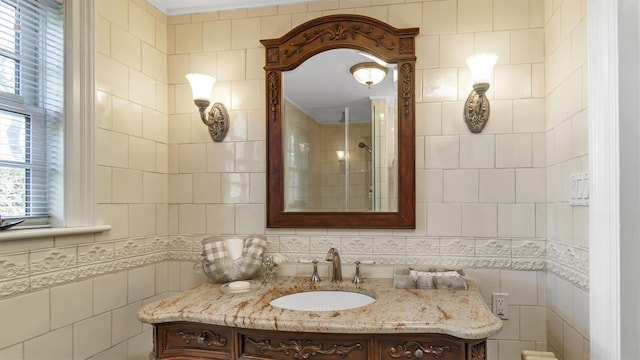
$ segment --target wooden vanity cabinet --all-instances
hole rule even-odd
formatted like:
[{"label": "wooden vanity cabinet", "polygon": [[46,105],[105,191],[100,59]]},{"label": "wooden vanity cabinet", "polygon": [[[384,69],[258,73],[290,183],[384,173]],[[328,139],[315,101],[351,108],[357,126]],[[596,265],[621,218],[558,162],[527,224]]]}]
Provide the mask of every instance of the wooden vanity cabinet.
[{"label": "wooden vanity cabinet", "polygon": [[172,322],[154,325],[154,350],[150,355],[151,360],[164,359],[238,359],[257,360],[261,359],[290,360],[306,359],[321,360],[337,359],[356,360],[376,359],[385,360],[403,359],[470,360],[486,360],[486,339],[474,340],[467,340],[441,334],[336,334],[256,330],[187,322]]}]

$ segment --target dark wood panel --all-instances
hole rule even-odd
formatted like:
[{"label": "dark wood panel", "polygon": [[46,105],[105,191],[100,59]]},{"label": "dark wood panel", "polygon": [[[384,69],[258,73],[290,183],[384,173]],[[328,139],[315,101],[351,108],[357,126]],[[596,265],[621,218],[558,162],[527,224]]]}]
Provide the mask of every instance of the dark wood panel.
[{"label": "dark wood panel", "polygon": [[486,339],[468,340],[440,334],[338,334],[257,330],[184,322],[154,324],[154,351],[149,358],[154,359],[187,360],[192,359],[235,359],[258,360],[262,359],[281,360],[336,360],[340,359],[353,360],[379,359],[384,360],[406,359],[467,360],[486,360]]},{"label": "dark wood panel", "polygon": [[441,335],[428,335],[397,335],[384,337],[380,337],[378,343],[380,354],[379,359],[387,360],[406,359],[421,359],[460,360],[465,360],[465,343],[463,340]]},{"label": "dark wood panel", "polygon": [[233,358],[234,333],[233,328],[185,322],[176,322],[156,325],[156,354],[160,359],[184,356],[188,357],[212,359],[229,359]]},{"label": "dark wood panel", "polygon": [[330,360],[332,359],[365,360],[369,358],[372,337],[357,335],[310,333],[280,332],[248,331],[242,330],[239,334],[240,349],[239,353],[241,359],[275,359],[279,360],[304,359]]}]

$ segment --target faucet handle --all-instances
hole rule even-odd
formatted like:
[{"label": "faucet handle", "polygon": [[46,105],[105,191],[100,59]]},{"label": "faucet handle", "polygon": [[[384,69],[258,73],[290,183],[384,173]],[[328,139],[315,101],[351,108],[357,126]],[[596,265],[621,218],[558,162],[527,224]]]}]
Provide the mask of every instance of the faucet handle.
[{"label": "faucet handle", "polygon": [[360,266],[361,262],[360,260],[356,260],[355,263],[356,266],[354,278],[352,281],[353,284],[361,284],[363,281],[360,275]]},{"label": "faucet handle", "polygon": [[318,283],[322,281],[318,274],[318,269],[317,267],[318,261],[319,260],[315,259],[312,261],[313,265],[313,273],[311,277],[311,282],[314,283]]}]

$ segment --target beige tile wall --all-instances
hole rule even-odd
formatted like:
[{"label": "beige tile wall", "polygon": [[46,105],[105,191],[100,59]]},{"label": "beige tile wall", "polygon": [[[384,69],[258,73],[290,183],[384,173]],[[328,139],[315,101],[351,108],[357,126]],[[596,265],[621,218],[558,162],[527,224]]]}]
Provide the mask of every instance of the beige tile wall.
[{"label": "beige tile wall", "polygon": [[589,324],[588,263],[589,259],[588,216],[588,207],[569,206],[568,201],[569,175],[588,171],[587,123],[587,99],[586,0],[565,0],[561,1],[546,1],[545,8],[546,122],[547,156],[547,248],[549,273],[547,279],[547,337],[550,348],[564,359],[587,359],[589,355]]},{"label": "beige tile wall", "polygon": [[168,155],[166,17],[144,1],[114,0],[95,0],[97,115],[98,126],[96,143],[98,218],[100,223],[112,224],[113,230],[104,234],[60,237],[19,241],[2,242],[0,248],[0,359],[123,359],[147,359],[152,345],[151,328],[137,320],[136,313],[143,304],[180,290],[180,275],[175,282],[168,277],[169,269],[179,276],[181,264],[167,261],[168,199],[167,165]]},{"label": "beige tile wall", "polygon": [[[282,275],[310,275],[311,267],[294,263],[297,259],[322,257],[330,246],[340,247],[345,263],[345,276],[352,276],[354,259],[374,260],[376,265],[363,268],[363,277],[391,277],[394,266],[423,264],[466,267],[489,303],[492,291],[510,293],[510,318],[501,332],[490,339],[490,359],[517,359],[522,349],[546,349],[547,343],[567,359],[588,356],[584,346],[588,335],[586,291],[562,274],[546,274],[547,238],[572,250],[584,250],[585,214],[565,206],[564,177],[586,160],[586,116],[581,117],[584,99],[584,3],[572,0],[329,1],[166,18],[143,0],[97,0],[96,35],[98,210],[100,221],[114,226],[108,234],[2,243],[0,266],[14,270],[0,275],[0,318],[13,326],[0,328],[0,359],[41,359],[46,348],[50,358],[145,359],[151,347],[150,327],[133,320],[135,310],[145,303],[201,283],[203,276],[193,273],[191,260],[199,254],[199,240],[207,233],[268,233],[270,252],[280,252],[293,261],[281,267]],[[318,16],[343,12],[365,14],[401,27],[420,26],[417,42],[417,229],[413,231],[337,230],[266,230],[264,222],[265,188],[265,147],[263,50],[258,39],[277,37],[302,22]],[[461,116],[462,104],[471,88],[464,58],[478,51],[492,51],[501,55],[489,93],[492,107],[491,121],[481,135],[469,135]],[[218,78],[213,96],[229,108],[233,125],[224,143],[213,143],[196,112],[183,74],[194,71],[210,73]]]}]

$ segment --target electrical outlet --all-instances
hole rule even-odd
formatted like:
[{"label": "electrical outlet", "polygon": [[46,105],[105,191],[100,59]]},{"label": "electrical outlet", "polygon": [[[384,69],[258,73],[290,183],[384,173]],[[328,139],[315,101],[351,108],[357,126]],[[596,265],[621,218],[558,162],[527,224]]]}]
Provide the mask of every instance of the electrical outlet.
[{"label": "electrical outlet", "polygon": [[493,310],[494,314],[500,318],[504,320],[508,319],[509,305],[508,297],[509,295],[505,293],[492,293]]}]

